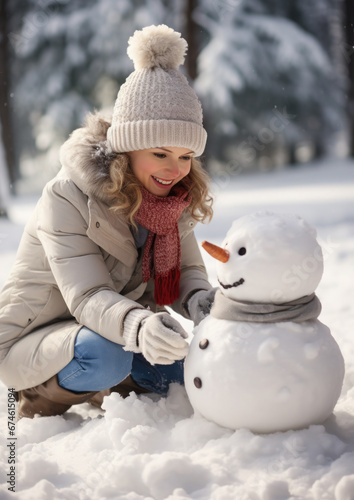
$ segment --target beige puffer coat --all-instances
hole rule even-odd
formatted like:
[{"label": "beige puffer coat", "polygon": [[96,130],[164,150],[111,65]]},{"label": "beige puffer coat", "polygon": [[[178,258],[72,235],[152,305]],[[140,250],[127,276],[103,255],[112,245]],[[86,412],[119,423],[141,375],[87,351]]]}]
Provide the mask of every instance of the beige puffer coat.
[{"label": "beige puffer coat", "polygon": [[[0,379],[9,387],[20,390],[41,384],[60,371],[73,357],[75,337],[83,324],[111,341],[124,345],[123,332],[124,317],[133,308],[150,306],[153,311],[159,310],[153,300],[153,282],[143,283],[138,263],[138,254],[131,231],[124,220],[109,210],[110,200],[103,195],[102,187],[109,179],[110,156],[105,153],[105,140],[109,122],[98,114],[89,116],[85,127],[76,130],[61,149],[62,169],[56,177],[46,185],[33,215],[24,231],[14,267],[0,295]],[[172,306],[175,311],[186,316],[184,304],[186,297],[195,289],[210,289],[202,259],[193,231],[196,221],[187,213],[183,213],[179,221],[182,255],[182,265],[180,287],[180,297]]]}]

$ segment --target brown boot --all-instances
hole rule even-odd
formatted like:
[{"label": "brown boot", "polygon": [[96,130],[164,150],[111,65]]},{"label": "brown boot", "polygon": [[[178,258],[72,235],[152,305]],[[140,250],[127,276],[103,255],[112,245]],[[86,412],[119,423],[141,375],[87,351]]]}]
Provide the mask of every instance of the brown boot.
[{"label": "brown boot", "polygon": [[72,405],[84,403],[94,396],[97,392],[87,392],[75,393],[67,390],[58,385],[57,374],[45,382],[35,387],[19,391],[17,392],[18,408],[18,418],[27,417],[32,419],[36,413],[42,416],[49,416],[60,415],[69,409]]},{"label": "brown boot", "polygon": [[115,386],[109,389],[101,391],[97,393],[91,398],[90,398],[88,402],[93,405],[97,407],[101,408],[102,403],[105,396],[109,396],[112,392],[116,392],[120,394],[124,398],[128,397],[131,392],[135,392],[137,394],[149,393],[150,391],[141,387],[137,384],[135,382],[129,374],[124,380]]}]

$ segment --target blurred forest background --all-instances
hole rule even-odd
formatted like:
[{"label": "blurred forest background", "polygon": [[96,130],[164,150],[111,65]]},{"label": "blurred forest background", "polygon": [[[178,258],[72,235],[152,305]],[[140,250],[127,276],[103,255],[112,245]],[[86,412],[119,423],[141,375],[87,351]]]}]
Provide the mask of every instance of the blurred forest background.
[{"label": "blurred forest background", "polygon": [[86,113],[95,109],[112,110],[119,87],[133,70],[133,65],[126,53],[128,39],[136,30],[151,24],[166,24],[179,31],[189,44],[188,56],[183,70],[203,103],[205,126],[208,132],[208,145],[205,154],[205,165],[212,175],[234,174],[294,166],[326,156],[343,157],[353,154],[353,61],[354,49],[352,0],[36,0],[0,0],[0,128],[0,212],[6,214],[6,202],[10,192],[39,188],[59,170],[58,149],[71,131],[81,125]]}]

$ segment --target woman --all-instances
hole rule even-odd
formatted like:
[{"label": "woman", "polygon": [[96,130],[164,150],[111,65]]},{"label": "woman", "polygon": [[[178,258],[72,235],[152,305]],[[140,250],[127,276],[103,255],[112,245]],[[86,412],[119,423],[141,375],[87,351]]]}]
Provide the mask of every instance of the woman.
[{"label": "woman", "polygon": [[21,241],[15,265],[0,296],[0,341],[1,353],[0,376],[4,383],[16,390],[19,403],[19,416],[62,414],[72,405],[91,400],[115,390],[125,396],[131,391],[166,393],[171,382],[183,383],[183,360],[188,350],[187,335],[179,323],[166,312],[164,305],[170,305],[177,312],[197,323],[209,312],[213,294],[193,232],[196,221],[211,218],[212,212],[206,176],[196,158],[204,151],[206,139],[200,102],[185,78],[177,69],[184,59],[186,42],[169,27],[163,25],[145,28],[129,39],[128,55],[134,60],[135,70],[120,89],[111,121],[98,114],[89,115],[83,128],[76,130],[61,149],[61,171],[45,188]]}]

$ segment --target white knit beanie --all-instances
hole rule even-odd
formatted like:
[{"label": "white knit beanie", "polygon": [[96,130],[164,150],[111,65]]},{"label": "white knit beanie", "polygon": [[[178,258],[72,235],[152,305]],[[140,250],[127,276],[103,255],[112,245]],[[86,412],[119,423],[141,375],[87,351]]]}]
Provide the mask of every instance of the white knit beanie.
[{"label": "white knit beanie", "polygon": [[194,152],[194,156],[200,156],[204,151],[207,135],[202,123],[203,116],[201,104],[197,96],[185,77],[178,69],[179,65],[183,63],[187,47],[187,43],[180,34],[165,25],[156,26],[152,25],[134,33],[129,40],[128,55],[134,62],[135,71],[131,74],[120,88],[114,108],[112,122],[107,134],[108,145],[116,152],[126,152],[157,147],[182,147],[187,148]]}]

